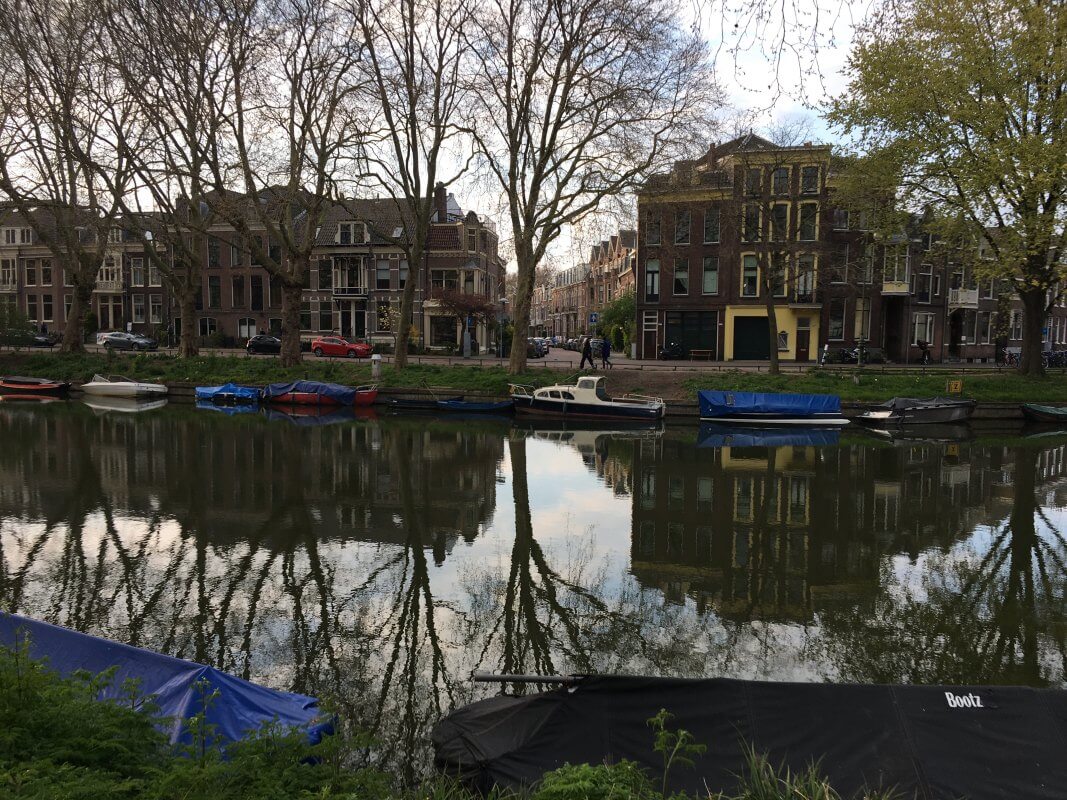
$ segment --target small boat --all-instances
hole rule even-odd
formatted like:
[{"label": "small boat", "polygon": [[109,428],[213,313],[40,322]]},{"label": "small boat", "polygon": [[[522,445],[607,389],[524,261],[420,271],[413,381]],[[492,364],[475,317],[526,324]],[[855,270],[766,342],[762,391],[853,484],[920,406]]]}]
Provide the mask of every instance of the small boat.
[{"label": "small boat", "polygon": [[934,424],[962,422],[971,417],[977,401],[948,398],[936,398],[922,399],[898,397],[858,416],[856,420],[861,423],[878,426],[910,424]]},{"label": "small boat", "polygon": [[314,697],[263,687],[208,666],[9,613],[0,612],[0,646],[13,649],[25,646],[31,659],[47,660],[48,669],[65,676],[80,672],[95,674],[114,669],[111,681],[100,682],[99,699],[127,703],[131,700],[129,686],[135,683],[137,698],[151,698],[154,712],[160,719],[161,728],[173,744],[189,744],[192,740],[188,719],[203,714],[203,723],[225,743],[246,739],[267,724],[278,725],[284,731],[302,732],[313,745],[334,730],[333,716],[323,712]]},{"label": "small boat", "polygon": [[1031,422],[1067,424],[1067,407],[1057,407],[1034,404],[1022,404],[1021,408],[1026,419]]},{"label": "small boat", "polygon": [[139,382],[120,376],[108,376],[94,375],[92,381],[81,386],[81,391],[87,394],[95,396],[106,396],[124,398],[129,398],[162,396],[168,393],[167,387],[162,384]]},{"label": "small boat", "polygon": [[509,388],[516,412],[522,414],[600,419],[628,419],[659,420],[665,415],[665,403],[661,398],[628,394],[614,399],[606,393],[605,376],[586,376],[578,379],[576,384],[560,384],[538,388],[517,384],[510,384]]},{"label": "small boat", "polygon": [[839,397],[835,395],[778,393],[765,393],[701,390],[698,394],[700,421],[752,426],[779,425],[830,426],[845,426],[849,421],[842,415]]},{"label": "small boat", "polygon": [[63,396],[70,390],[70,383],[46,378],[14,376],[2,376],[0,380],[0,393],[9,395],[22,394],[38,396]]},{"label": "small boat", "polygon": [[376,385],[359,386],[354,388],[331,383],[312,381],[295,381],[297,382],[269,384],[262,392],[262,397],[265,402],[279,404],[321,406],[371,406],[377,397],[378,390]]},{"label": "small boat", "polygon": [[166,398],[106,396],[84,396],[81,401],[87,406],[99,413],[113,412],[128,413],[140,413],[154,410],[165,407],[168,402]]},{"label": "small boat", "polygon": [[459,399],[438,400],[436,407],[443,411],[459,413],[475,413],[498,414],[510,412],[514,406],[513,400],[490,402],[467,401]]},{"label": "small boat", "polygon": [[464,398],[463,394],[454,397],[446,398],[440,400],[435,397],[404,398],[398,397],[389,397],[386,402],[392,408],[399,410],[436,410],[440,407],[439,404],[445,402],[462,402]]},{"label": "small boat", "polygon": [[239,385],[232,383],[227,383],[220,386],[210,386],[196,387],[195,394],[196,401],[207,401],[222,405],[251,405],[258,404],[260,397],[260,392],[258,388]]},{"label": "small boat", "polygon": [[766,427],[744,426],[732,424],[702,422],[699,427],[697,447],[705,448],[788,447],[811,447],[833,446],[840,443],[840,431],[838,427],[830,426],[795,427],[781,426]]}]

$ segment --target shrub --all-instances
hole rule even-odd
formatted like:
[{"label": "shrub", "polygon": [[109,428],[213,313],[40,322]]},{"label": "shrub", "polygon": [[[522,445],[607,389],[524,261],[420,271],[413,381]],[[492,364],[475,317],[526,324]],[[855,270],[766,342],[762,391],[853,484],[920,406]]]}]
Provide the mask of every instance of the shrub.
[{"label": "shrub", "polygon": [[593,766],[587,764],[567,765],[546,774],[530,800],[651,800],[659,796],[640,767],[632,762],[622,761],[616,764],[604,764]]}]

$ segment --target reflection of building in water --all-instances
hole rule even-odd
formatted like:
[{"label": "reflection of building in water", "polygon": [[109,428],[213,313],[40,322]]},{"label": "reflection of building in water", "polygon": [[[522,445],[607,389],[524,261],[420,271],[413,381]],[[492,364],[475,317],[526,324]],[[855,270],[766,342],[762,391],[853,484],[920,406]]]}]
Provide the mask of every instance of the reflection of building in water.
[{"label": "reflection of building in water", "polygon": [[[119,414],[94,415],[79,406],[50,413],[48,408],[0,413],[0,515],[51,520],[106,507],[116,515],[173,517],[186,529],[216,544],[254,537],[284,548],[286,540],[308,537],[406,543],[416,520],[440,560],[458,537],[471,541],[491,518],[495,505],[496,473],[504,451],[500,432],[405,421],[384,425],[371,421],[305,428],[252,416],[233,419],[179,409],[133,417]],[[410,492],[401,492],[401,480],[407,480]]]},{"label": "reflection of building in water", "polygon": [[[635,447],[631,571],[643,585],[660,589],[672,603],[692,598],[700,609],[715,608],[726,617],[810,620],[815,604],[875,587],[882,555],[903,552],[914,558],[922,549],[947,546],[979,524],[1004,518],[995,491],[1012,469],[1013,449],[1004,447],[977,447],[931,443],[890,447],[861,446],[697,449],[689,442],[667,438],[650,446]],[[1047,482],[1065,476],[1063,447],[1040,451],[1039,473]]]},{"label": "reflection of building in water", "polygon": [[528,434],[535,440],[570,445],[578,451],[586,467],[595,474],[618,496],[632,495],[632,469],[634,441],[657,440],[662,434],[661,430],[646,430],[640,429],[624,430],[550,428],[541,422]]}]

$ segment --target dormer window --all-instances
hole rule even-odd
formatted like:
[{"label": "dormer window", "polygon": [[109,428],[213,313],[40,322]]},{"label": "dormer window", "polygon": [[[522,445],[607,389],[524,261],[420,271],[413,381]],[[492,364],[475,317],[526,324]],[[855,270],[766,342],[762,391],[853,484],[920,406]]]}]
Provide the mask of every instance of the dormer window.
[{"label": "dormer window", "polygon": [[360,222],[349,221],[339,223],[336,243],[343,245],[363,244],[366,241],[364,224]]},{"label": "dormer window", "polygon": [[113,243],[121,243],[123,239],[122,229],[117,227],[112,227],[109,232],[108,242]]}]

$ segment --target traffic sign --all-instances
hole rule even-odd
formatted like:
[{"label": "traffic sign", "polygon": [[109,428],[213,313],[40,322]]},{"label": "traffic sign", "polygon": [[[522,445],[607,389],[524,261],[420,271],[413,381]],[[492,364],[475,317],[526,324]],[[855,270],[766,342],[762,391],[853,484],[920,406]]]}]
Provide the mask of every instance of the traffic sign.
[{"label": "traffic sign", "polygon": [[598,324],[599,315],[597,312],[591,312],[589,315],[589,324]]}]

